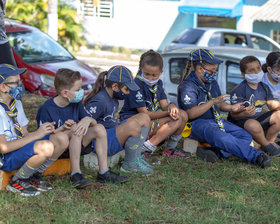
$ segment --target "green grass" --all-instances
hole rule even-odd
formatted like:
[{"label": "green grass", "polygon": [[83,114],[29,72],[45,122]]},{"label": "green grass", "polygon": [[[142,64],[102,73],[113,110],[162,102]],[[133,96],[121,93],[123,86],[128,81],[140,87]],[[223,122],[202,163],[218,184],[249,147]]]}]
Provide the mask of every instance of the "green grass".
[{"label": "green grass", "polygon": [[[242,160],[235,158],[224,160],[214,164],[206,163],[197,158],[183,159],[172,159],[160,157],[162,164],[157,167],[154,176],[144,177],[137,175],[129,175],[130,181],[121,185],[108,184],[104,185],[96,184],[89,188],[82,190],[73,189],[69,183],[69,176],[53,176],[45,178],[55,186],[53,191],[42,193],[39,197],[24,198],[6,191],[0,192],[0,223],[200,223],[280,223],[280,180],[279,171],[280,158],[274,158],[272,166],[266,169],[261,169]],[[91,179],[95,179],[96,175],[95,171],[84,169],[84,173]]]}]

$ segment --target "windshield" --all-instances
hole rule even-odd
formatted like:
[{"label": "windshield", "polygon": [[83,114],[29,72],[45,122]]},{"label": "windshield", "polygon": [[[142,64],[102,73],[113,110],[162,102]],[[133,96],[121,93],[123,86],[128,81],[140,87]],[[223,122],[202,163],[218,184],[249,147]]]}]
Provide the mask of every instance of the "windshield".
[{"label": "windshield", "polygon": [[173,43],[177,43],[192,44],[196,44],[197,42],[205,31],[204,30],[194,29],[188,29],[179,35],[173,42]]},{"label": "windshield", "polygon": [[43,62],[58,61],[65,61],[74,59],[72,55],[57,42],[52,39],[44,33],[36,30],[25,32],[19,32],[7,33],[8,38],[11,45],[16,52],[22,58],[24,62],[29,63]]}]

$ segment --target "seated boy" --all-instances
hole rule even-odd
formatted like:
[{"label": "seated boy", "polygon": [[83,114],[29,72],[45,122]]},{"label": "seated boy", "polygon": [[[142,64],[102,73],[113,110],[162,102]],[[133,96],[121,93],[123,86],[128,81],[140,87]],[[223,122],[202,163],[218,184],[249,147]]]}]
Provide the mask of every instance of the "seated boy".
[{"label": "seated boy", "polygon": [[215,78],[215,74],[219,65],[222,61],[217,58],[209,51],[205,49],[197,49],[189,54],[186,68],[186,72],[180,85],[178,91],[178,105],[188,113],[188,116],[192,124],[192,128],[190,137],[201,142],[207,142],[213,147],[208,150],[200,148],[197,149],[197,154],[198,156],[211,162],[215,162],[218,158],[216,154],[226,158],[233,155],[246,160],[250,163],[254,163],[263,168],[270,166],[271,160],[265,153],[250,146],[253,137],[245,130],[225,120],[220,117],[220,110],[226,112],[241,112],[245,110],[243,104],[245,103],[239,103],[232,105],[230,105],[225,102],[227,95],[221,95],[220,89]]},{"label": "seated boy", "polygon": [[79,72],[68,69],[58,69],[54,82],[55,87],[58,94],[45,102],[39,109],[37,115],[37,121],[39,125],[45,122],[56,122],[56,133],[61,131],[67,134],[69,139],[69,151],[71,166],[71,171],[72,171],[70,179],[73,185],[80,189],[92,184],[90,180],[85,178],[82,174],[80,167],[80,159],[81,151],[83,154],[91,152],[91,143],[94,138],[95,140],[95,151],[97,155],[99,164],[99,170],[97,178],[97,182],[104,183],[108,181],[113,182],[124,182],[128,179],[109,170],[107,164],[107,137],[105,129],[101,124],[97,124],[96,120],[90,117],[83,105],[82,100],[84,96],[84,91],[82,88],[82,79]]},{"label": "seated boy", "polygon": [[[253,56],[246,56],[240,62],[240,67],[241,73],[245,79],[231,91],[232,104],[233,103],[245,102],[246,109],[244,111],[236,112],[231,112],[228,119],[230,121],[242,128],[246,129],[253,137],[256,142],[262,146],[262,150],[271,156],[280,156],[280,147],[274,142],[280,130],[280,105],[279,101],[274,100],[271,91],[268,86],[261,81],[264,74],[259,60]],[[267,105],[269,111],[265,112],[263,107]]]},{"label": "seated boy", "polygon": [[62,153],[68,146],[69,142],[67,137],[65,134],[61,133],[50,135],[54,130],[54,123],[45,123],[36,131],[30,134],[27,130],[28,121],[24,112],[21,99],[25,91],[20,79],[20,74],[24,73],[27,69],[17,69],[17,68],[7,64],[1,64],[0,67],[0,159],[2,162],[0,166],[0,170],[9,171],[18,170],[15,175],[11,178],[7,187],[7,190],[18,193],[22,196],[34,196],[40,194],[40,191],[46,191],[52,189],[52,187],[41,179],[41,175],[49,165],[51,165]]}]

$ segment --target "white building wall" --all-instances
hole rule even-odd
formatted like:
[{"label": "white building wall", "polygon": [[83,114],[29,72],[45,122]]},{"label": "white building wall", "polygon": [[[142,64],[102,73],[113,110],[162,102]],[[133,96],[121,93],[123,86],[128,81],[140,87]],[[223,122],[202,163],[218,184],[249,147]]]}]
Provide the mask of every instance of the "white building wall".
[{"label": "white building wall", "polygon": [[120,46],[129,48],[144,49],[157,49],[161,43],[177,16],[178,14],[178,8],[179,2],[160,1],[140,0],[114,0],[114,15],[112,19],[108,18],[86,17],[84,21],[84,26],[86,30],[86,38],[90,44],[97,44],[113,46]]},{"label": "white building wall", "polygon": [[243,7],[243,14],[241,18],[237,21],[237,24],[236,29],[242,31],[249,32],[253,32],[253,22],[254,22],[250,17],[259,10],[259,6],[255,6],[245,5]]}]

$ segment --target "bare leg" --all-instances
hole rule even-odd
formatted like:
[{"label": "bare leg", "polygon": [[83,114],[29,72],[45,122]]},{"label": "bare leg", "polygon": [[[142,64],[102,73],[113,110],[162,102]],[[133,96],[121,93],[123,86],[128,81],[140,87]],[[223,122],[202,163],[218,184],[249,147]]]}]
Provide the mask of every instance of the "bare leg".
[{"label": "bare leg", "polygon": [[276,139],[280,130],[280,111],[275,111],[271,116],[270,121],[270,125],[269,129],[268,129],[266,134],[266,138],[268,142],[273,143]]},{"label": "bare leg", "polygon": [[68,148],[69,144],[69,140],[67,134],[63,133],[64,132],[61,132],[54,134],[50,136],[50,141],[53,143],[54,147],[54,151],[51,157],[51,159],[56,159]]},{"label": "bare leg", "polygon": [[270,143],[266,138],[262,127],[258,121],[251,119],[250,119],[245,122],[244,129],[248,131],[252,136],[255,141],[262,146],[265,146],[269,144]]}]

